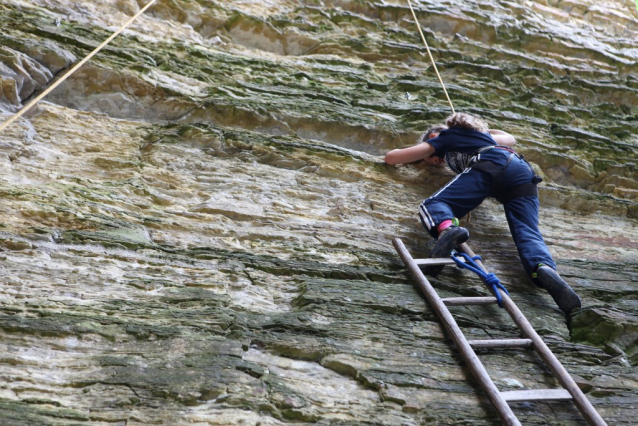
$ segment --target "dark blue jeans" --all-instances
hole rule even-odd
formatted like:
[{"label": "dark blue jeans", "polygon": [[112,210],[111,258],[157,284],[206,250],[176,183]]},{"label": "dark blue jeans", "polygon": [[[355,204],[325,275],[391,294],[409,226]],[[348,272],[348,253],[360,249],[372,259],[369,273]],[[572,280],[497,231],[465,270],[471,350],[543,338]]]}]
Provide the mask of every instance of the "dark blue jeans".
[{"label": "dark blue jeans", "polygon": [[[468,213],[482,203],[484,199],[490,196],[492,188],[492,177],[484,171],[468,168],[454,178],[429,198],[423,201],[419,208],[420,220],[433,238],[438,238],[437,225],[445,220],[464,217]],[[534,196],[527,196],[514,199],[504,204],[504,208],[509,227],[523,266],[530,279],[540,262],[555,269],[556,266],[538,228],[539,202],[538,198]],[[524,160],[515,157],[503,173],[503,190],[522,184],[531,182],[534,174],[530,167]]]}]

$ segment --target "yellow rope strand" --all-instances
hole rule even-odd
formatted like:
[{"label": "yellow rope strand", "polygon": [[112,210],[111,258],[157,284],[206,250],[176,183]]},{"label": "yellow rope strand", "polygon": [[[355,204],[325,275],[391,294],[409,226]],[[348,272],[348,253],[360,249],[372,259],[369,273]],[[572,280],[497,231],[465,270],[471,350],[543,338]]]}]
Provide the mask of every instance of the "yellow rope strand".
[{"label": "yellow rope strand", "polygon": [[449,97],[442,79],[437,68],[434,60],[421,28],[416,15],[412,7],[411,1],[407,0],[409,6],[421,37],[429,56],[435,71],[447,99],[450,105],[453,114],[455,111],[452,102]]},{"label": "yellow rope strand", "polygon": [[0,132],[2,131],[11,124],[31,109],[41,100],[76,71],[118,35],[127,27],[150,7],[156,0],[152,0],[130,19],[119,29],[88,55],[65,74],[51,86],[45,90],[38,96],[31,101],[26,105],[17,113],[1,124],[0,125]]}]

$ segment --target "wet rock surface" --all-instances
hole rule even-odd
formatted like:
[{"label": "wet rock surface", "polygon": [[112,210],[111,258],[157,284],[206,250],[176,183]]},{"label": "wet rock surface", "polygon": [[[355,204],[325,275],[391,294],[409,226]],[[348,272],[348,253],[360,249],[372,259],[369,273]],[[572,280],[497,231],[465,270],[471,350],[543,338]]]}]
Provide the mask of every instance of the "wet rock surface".
[{"label": "wet rock surface", "polygon": [[[384,151],[413,143],[424,128],[445,118],[450,111],[406,3],[397,1],[160,1],[21,120],[0,133],[0,416],[6,425],[127,424],[263,425],[300,424],[499,424],[497,417],[391,246],[391,238],[400,237],[415,257],[427,256],[433,243],[416,218],[416,205],[451,178],[447,170],[386,166],[380,158]],[[638,260],[637,107],[638,73],[636,41],[638,14],[626,1],[548,1],[520,3],[487,1],[474,2],[414,1],[415,10],[456,110],[476,113],[517,137],[519,149],[543,177],[541,228],[563,276],[583,299],[583,308],[574,313],[569,327],[549,296],[526,280],[500,205],[487,199],[464,224],[471,232],[470,242],[609,424],[634,424],[638,387]],[[108,0],[97,3],[6,0],[0,3],[0,106],[3,121],[90,52],[144,5],[131,0]],[[560,386],[536,356],[523,350],[478,352],[500,390],[552,388]],[[471,339],[519,337],[514,324],[496,307],[453,308],[459,324]],[[571,403],[518,403],[513,408],[523,424],[585,424]],[[488,295],[476,277],[449,266],[433,283],[443,297]]]}]

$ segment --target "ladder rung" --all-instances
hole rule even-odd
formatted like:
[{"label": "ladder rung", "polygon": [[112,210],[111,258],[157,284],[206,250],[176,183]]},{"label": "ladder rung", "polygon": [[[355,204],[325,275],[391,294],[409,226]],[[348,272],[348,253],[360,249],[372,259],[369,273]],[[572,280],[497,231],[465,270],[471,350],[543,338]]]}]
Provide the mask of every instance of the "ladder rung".
[{"label": "ladder rung", "polygon": [[569,400],[573,399],[572,395],[565,389],[539,389],[535,390],[528,390],[510,391],[500,392],[500,395],[508,402],[533,401],[548,401]]},{"label": "ladder rung", "polygon": [[[413,259],[415,263],[420,266],[437,265],[456,265],[455,261],[450,258],[428,258],[424,259]],[[460,258],[461,262],[465,263],[465,258]]]},{"label": "ladder rung", "polygon": [[491,339],[489,340],[468,340],[468,342],[473,349],[488,348],[523,348],[532,347],[533,343],[531,339]]},{"label": "ladder rung", "polygon": [[475,305],[487,305],[497,303],[497,299],[494,297],[456,297],[452,298],[445,298],[441,299],[443,303],[448,306]]}]

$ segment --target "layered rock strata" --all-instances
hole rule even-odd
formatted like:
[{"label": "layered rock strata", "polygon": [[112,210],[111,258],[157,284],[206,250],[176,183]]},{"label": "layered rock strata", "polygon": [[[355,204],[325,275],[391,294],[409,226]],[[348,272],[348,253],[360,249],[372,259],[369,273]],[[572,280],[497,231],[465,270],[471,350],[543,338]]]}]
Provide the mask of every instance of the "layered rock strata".
[{"label": "layered rock strata", "polygon": [[[428,255],[432,242],[416,218],[416,205],[451,178],[448,170],[385,166],[380,157],[385,151],[413,143],[424,128],[445,118],[450,110],[405,2],[384,0],[160,1],[27,115],[0,134],[0,352],[0,415],[5,425],[295,424],[498,424],[498,419],[391,246],[391,238],[400,237],[416,257]],[[517,3],[485,0],[476,2],[414,1],[413,5],[455,109],[478,114],[517,137],[519,149],[543,177],[541,229],[563,275],[583,299],[583,308],[574,314],[569,327],[549,296],[526,280],[499,205],[489,199],[464,223],[471,231],[471,243],[609,424],[633,424],[638,392],[637,220],[638,68],[638,14],[629,2],[552,0]],[[0,4],[0,107],[3,121],[107,38],[144,5],[134,1],[66,2],[3,0]],[[500,390],[559,387],[547,368],[529,351],[483,351],[479,354]],[[455,308],[456,317],[470,339],[518,337],[518,331],[498,307]],[[513,407],[523,424],[584,424],[573,404],[519,403]],[[432,281],[443,296],[487,295],[477,277],[450,267]]]}]

